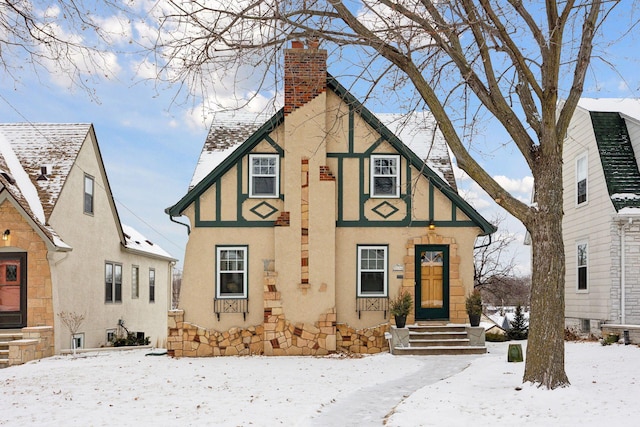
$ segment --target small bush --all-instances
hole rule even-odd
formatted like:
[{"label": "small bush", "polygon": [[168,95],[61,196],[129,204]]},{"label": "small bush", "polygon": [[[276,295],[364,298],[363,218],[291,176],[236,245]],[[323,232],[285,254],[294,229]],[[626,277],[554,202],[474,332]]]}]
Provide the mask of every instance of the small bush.
[{"label": "small bush", "polygon": [[486,333],[485,338],[486,342],[504,342],[508,340],[508,338],[506,334],[494,333]]},{"label": "small bush", "polygon": [[136,346],[147,345],[151,342],[149,337],[139,338],[133,333],[128,333],[127,337],[123,337],[115,338],[112,342],[114,347],[129,346]]}]

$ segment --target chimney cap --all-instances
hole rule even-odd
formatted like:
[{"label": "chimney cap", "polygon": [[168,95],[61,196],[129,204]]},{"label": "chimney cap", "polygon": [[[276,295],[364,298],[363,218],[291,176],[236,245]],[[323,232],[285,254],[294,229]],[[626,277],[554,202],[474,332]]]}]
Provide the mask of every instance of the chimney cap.
[{"label": "chimney cap", "polygon": [[300,40],[292,40],[291,45],[292,48],[297,49],[303,49],[304,47],[304,43]]}]

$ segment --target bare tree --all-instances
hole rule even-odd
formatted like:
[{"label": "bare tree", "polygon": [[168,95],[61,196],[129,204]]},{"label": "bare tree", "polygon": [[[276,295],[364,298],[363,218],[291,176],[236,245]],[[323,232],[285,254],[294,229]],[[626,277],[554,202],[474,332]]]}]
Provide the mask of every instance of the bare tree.
[{"label": "bare tree", "polygon": [[72,344],[73,351],[74,357],[76,353],[76,345],[75,336],[79,329],[85,318],[85,315],[73,312],[61,311],[58,315],[63,323],[68,329],[71,335],[73,346]]},{"label": "bare tree", "polygon": [[172,294],[171,309],[177,309],[179,305],[181,287],[182,277],[182,270],[175,269],[173,270],[172,285]]},{"label": "bare tree", "polygon": [[[218,76],[242,66],[259,67],[266,62],[270,66],[277,52],[287,40],[299,37],[316,37],[340,59],[349,65],[346,72],[363,84],[368,82],[370,94],[378,89],[388,95],[410,88],[416,96],[398,95],[410,100],[402,107],[411,108],[426,105],[434,116],[460,167],[502,207],[522,222],[531,235],[533,256],[530,333],[524,380],[552,389],[570,384],[564,369],[564,285],[565,265],[562,235],[562,144],[571,118],[581,95],[596,36],[618,1],[582,0],[524,2],[517,0],[363,0],[356,2],[337,0],[259,0],[253,2],[230,0],[181,2],[169,0],[169,6],[162,12],[160,32],[155,48],[167,79],[208,87],[207,76]],[[477,119],[493,120],[503,129],[530,169],[535,180],[534,193],[535,204],[531,206],[512,196],[481,166],[478,157],[481,150],[473,139]]]},{"label": "bare tree", "polygon": [[89,2],[70,0],[43,1],[39,0],[0,0],[0,71],[3,79],[10,79],[17,83],[28,69],[38,74],[65,80],[65,84],[71,88],[79,87],[95,99],[93,84],[104,78],[111,78],[117,70],[117,64],[114,42],[115,38],[126,37],[130,30],[129,19],[135,16],[133,9],[127,9],[125,4],[109,0],[101,2]]},{"label": "bare tree", "polygon": [[517,240],[515,235],[511,234],[505,228],[500,226],[504,223],[505,216],[495,215],[490,221],[500,230],[492,236],[485,236],[479,239],[477,245],[474,249],[474,287],[483,289],[488,285],[504,278],[514,277],[516,264],[515,255],[512,246]]}]

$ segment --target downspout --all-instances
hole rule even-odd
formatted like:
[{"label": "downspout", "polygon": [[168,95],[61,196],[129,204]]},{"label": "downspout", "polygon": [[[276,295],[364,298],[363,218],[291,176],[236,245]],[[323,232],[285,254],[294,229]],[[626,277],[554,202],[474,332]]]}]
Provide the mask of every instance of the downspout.
[{"label": "downspout", "polygon": [[187,234],[190,235],[190,232],[191,230],[189,225],[175,220],[173,216],[170,214],[169,213],[170,220],[175,223],[185,226],[187,229]]},{"label": "downspout", "polygon": [[625,295],[626,291],[626,226],[632,224],[633,220],[632,218],[628,218],[628,223],[621,223],[621,231],[620,235],[621,243],[620,242],[621,250],[621,258],[620,262],[621,268],[620,293],[620,308],[621,312],[620,317],[620,323],[625,325],[626,321],[626,299]]}]

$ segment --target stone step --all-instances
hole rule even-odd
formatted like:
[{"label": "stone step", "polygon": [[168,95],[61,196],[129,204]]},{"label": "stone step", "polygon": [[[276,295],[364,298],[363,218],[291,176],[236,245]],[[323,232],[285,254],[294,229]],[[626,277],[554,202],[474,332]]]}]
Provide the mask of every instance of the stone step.
[{"label": "stone step", "polygon": [[443,340],[435,339],[409,339],[409,347],[428,347],[451,346],[469,346],[469,339],[465,338],[457,339],[447,339]]},{"label": "stone step", "polygon": [[22,339],[23,335],[21,332],[0,332],[0,343],[5,342],[14,341],[12,340]]},{"label": "stone step", "polygon": [[481,354],[486,354],[486,347],[470,346],[438,346],[436,347],[394,347],[394,354],[399,355],[458,355]]}]

